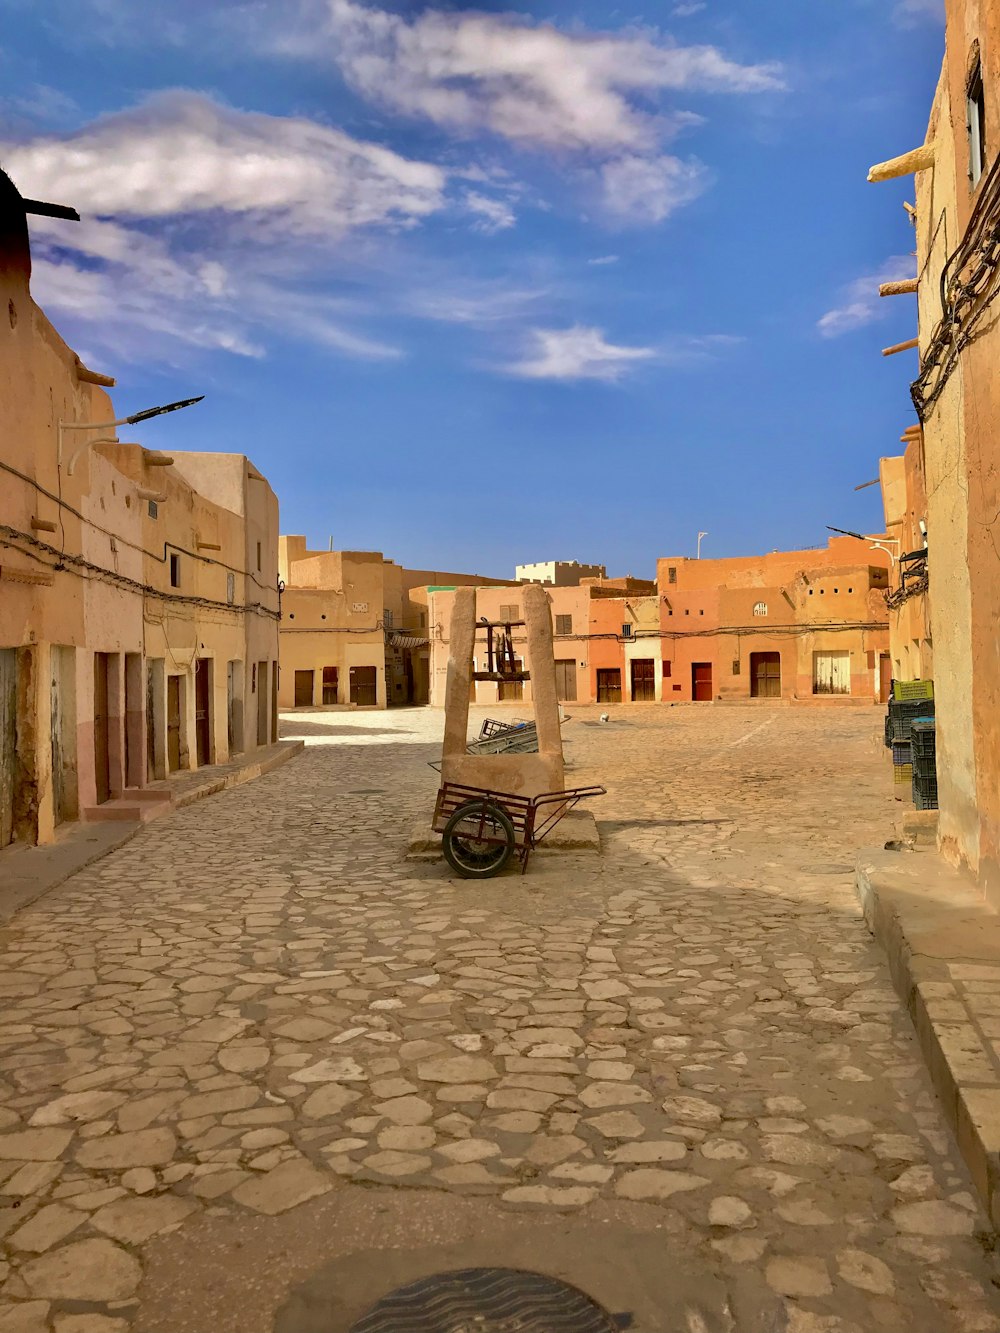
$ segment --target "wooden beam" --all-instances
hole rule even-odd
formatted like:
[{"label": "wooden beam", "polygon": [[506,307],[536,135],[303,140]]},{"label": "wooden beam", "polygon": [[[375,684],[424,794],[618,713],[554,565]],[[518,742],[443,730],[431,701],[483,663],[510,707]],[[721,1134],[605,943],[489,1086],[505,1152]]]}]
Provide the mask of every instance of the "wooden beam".
[{"label": "wooden beam", "polygon": [[902,294],[916,293],[918,289],[918,279],[916,277],[906,280],[884,283],[880,285],[879,290],[880,297],[892,296]]},{"label": "wooden beam", "polygon": [[882,349],[883,358],[891,355],[918,347],[919,343],[919,338],[913,338],[913,339]]},{"label": "wooden beam", "polygon": [[174,457],[160,453],[150,452],[146,451],[144,460],[147,465],[155,467],[162,467],[174,465]]},{"label": "wooden beam", "polygon": [[221,546],[222,545],[208,542],[198,541],[197,546],[198,550],[204,550],[221,551]]},{"label": "wooden beam", "polygon": [[77,380],[81,382],[90,383],[104,387],[114,387],[116,383],[115,378],[91,370],[82,363],[77,356],[75,367]]},{"label": "wooden beam", "polygon": [[928,169],[933,166],[935,157],[935,142],[931,141],[911,151],[884,162],[873,165],[868,172],[867,180],[872,183],[885,181]]},{"label": "wooden beam", "polygon": [[51,521],[32,516],[30,522],[31,529],[35,531],[55,532],[57,529],[57,525]]}]

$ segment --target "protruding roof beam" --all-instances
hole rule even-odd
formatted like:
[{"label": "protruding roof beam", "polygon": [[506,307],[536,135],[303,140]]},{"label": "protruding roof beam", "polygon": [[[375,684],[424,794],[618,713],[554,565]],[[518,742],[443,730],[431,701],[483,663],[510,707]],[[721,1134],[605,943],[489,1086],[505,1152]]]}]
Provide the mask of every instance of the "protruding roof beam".
[{"label": "protruding roof beam", "polygon": [[883,349],[882,354],[884,357],[915,348],[919,346],[919,338],[914,338]]},{"label": "protruding roof beam", "polygon": [[906,280],[884,283],[879,286],[879,296],[883,297],[914,293],[918,291],[918,279],[914,277]]},{"label": "protruding roof beam", "polygon": [[870,167],[867,178],[869,182],[875,183],[896,178],[928,169],[933,166],[935,155],[935,143],[932,141],[902,155]]}]

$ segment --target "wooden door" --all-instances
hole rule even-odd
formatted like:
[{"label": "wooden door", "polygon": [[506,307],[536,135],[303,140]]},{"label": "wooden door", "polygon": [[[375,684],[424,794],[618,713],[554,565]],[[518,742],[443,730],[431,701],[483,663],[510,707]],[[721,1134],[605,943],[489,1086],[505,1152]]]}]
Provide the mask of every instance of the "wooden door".
[{"label": "wooden door", "polygon": [[258,661],[256,671],[257,711],[257,746],[266,746],[268,742],[268,705],[267,701],[268,683],[267,661]]},{"label": "wooden door", "polygon": [[621,683],[621,670],[618,668],[597,670],[597,702],[602,703],[620,703],[622,698]]},{"label": "wooden door", "polygon": [[879,660],[879,701],[888,702],[892,684],[892,671],[891,658],[889,654],[881,654]]},{"label": "wooden door", "polygon": [[14,820],[13,816],[15,789],[16,740],[16,649],[0,649],[0,848],[7,846],[14,838]]},{"label": "wooden door", "polygon": [[557,659],[555,663],[557,700],[562,701],[572,702],[577,700],[577,667],[575,659]]},{"label": "wooden door", "polygon": [[375,706],[377,702],[377,668],[373,666],[359,666],[349,668],[349,694],[350,702],[359,706]]},{"label": "wooden door", "polygon": [[154,666],[152,662],[147,662],[146,683],[146,778],[147,782],[155,781],[156,749],[156,724],[155,699]]},{"label": "wooden door", "polygon": [[847,651],[814,653],[814,673],[813,694],[846,695],[850,693],[850,653]]},{"label": "wooden door", "polygon": [[780,662],[780,652],[758,652],[750,654],[751,697],[760,698],[781,698]]},{"label": "wooden door", "polygon": [[335,705],[338,701],[338,669],[335,665],[322,668],[322,704],[327,705]]},{"label": "wooden door", "polygon": [[692,700],[697,701],[711,701],[713,697],[712,663],[692,663]]},{"label": "wooden door", "polygon": [[109,654],[94,653],[94,751],[96,794],[96,801],[99,805],[109,800],[111,791],[110,776],[110,729],[109,706]]},{"label": "wooden door", "polygon": [[195,711],[197,762],[198,767],[208,765],[211,761],[211,675],[210,660],[200,658],[196,660],[195,679]]},{"label": "wooden door", "polygon": [[314,672],[310,670],[295,670],[294,675],[294,707],[309,707],[313,705],[314,691]]},{"label": "wooden door", "polygon": [[181,676],[170,675],[167,682],[167,747],[168,771],[173,772],[179,771],[181,764]]},{"label": "wooden door", "polygon": [[632,659],[630,664],[631,670],[631,696],[633,702],[655,702],[655,665],[653,659]]}]

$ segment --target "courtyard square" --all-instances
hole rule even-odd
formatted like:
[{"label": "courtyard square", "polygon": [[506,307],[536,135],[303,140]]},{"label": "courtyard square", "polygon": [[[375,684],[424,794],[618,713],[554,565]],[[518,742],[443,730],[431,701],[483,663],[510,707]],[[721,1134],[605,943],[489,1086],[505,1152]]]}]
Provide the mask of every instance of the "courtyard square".
[{"label": "courtyard square", "polygon": [[282,735],[305,738],[306,750],[280,770],[143,827],[135,838],[17,915],[0,936],[0,1233],[0,1333],[344,1333],[387,1290],[421,1273],[488,1262],[552,1272],[631,1320],[632,1333],[867,1333],[871,1329],[982,1333],[1000,1330],[995,1262],[985,1218],[921,1061],[914,1033],[854,897],[854,854],[889,839],[899,818],[876,708],[761,706],[572,708],[564,729],[568,784],[604,783],[609,794],[592,802],[603,852],[539,852],[527,870],[479,883],[454,878],[442,858],[405,859],[411,832],[432,810],[443,714],[432,710],[301,712],[282,717]]}]

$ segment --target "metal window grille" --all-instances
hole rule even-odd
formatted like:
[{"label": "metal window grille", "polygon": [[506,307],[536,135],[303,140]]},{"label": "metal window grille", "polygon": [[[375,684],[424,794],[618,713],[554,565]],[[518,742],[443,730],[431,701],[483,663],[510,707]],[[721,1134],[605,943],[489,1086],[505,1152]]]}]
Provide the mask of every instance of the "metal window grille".
[{"label": "metal window grille", "polygon": [[630,640],[633,638],[633,627],[631,623],[626,623],[622,625],[622,638]]},{"label": "metal window grille", "polygon": [[757,602],[753,608],[753,615],[757,617],[766,617],[768,613],[768,608],[766,602]]}]

